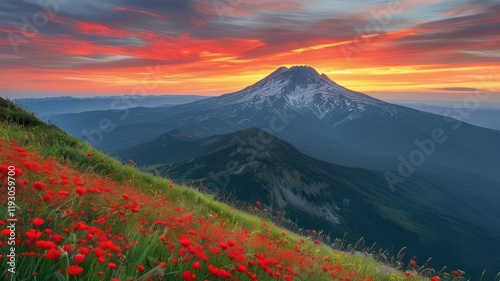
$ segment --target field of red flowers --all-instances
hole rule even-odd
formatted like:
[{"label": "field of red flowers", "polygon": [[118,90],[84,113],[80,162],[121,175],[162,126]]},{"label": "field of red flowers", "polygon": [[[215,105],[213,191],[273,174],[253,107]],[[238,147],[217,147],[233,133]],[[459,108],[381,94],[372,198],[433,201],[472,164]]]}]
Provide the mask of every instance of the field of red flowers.
[{"label": "field of red flowers", "polygon": [[[2,207],[8,216],[0,218],[1,237],[0,242],[1,280],[59,280],[214,280],[218,279],[237,280],[372,280],[373,276],[366,276],[350,264],[343,264],[342,254],[334,254],[298,236],[274,231],[265,222],[249,230],[215,212],[206,212],[201,216],[195,202],[176,196],[173,201],[169,196],[177,186],[156,186],[152,182],[148,188],[134,186],[134,179],[118,182],[112,180],[113,175],[104,175],[92,172],[83,173],[53,158],[45,158],[28,148],[19,145],[14,141],[0,140],[0,181],[2,185]],[[86,157],[95,158],[95,154],[89,152]],[[96,163],[105,161],[96,158]]]}]

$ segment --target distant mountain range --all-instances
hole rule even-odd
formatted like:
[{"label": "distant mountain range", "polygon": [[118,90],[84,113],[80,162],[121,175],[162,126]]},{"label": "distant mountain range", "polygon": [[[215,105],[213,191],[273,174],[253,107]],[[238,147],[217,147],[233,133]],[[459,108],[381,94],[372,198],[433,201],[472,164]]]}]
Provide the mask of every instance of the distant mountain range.
[{"label": "distant mountain range", "polygon": [[[205,136],[228,133],[252,127],[264,129],[289,142],[306,154],[324,161],[346,166],[359,167],[383,171],[391,171],[392,182],[400,182],[416,170],[443,175],[454,176],[464,171],[470,172],[499,181],[500,151],[500,132],[477,127],[457,120],[388,103],[347,89],[330,80],[327,76],[318,74],[313,68],[302,66],[288,68],[282,67],[255,84],[237,92],[168,108],[147,109],[143,108],[130,109],[125,118],[118,118],[119,113],[107,111],[81,113],[61,116],[54,122],[78,137],[89,140],[95,145],[113,153],[152,140],[173,129],[182,129],[195,136]],[[112,120],[113,131],[99,138],[91,134],[92,130],[98,130],[103,119]]]},{"label": "distant mountain range", "polygon": [[498,108],[499,104],[492,104],[492,107],[487,107],[487,105],[483,105],[482,107],[475,108],[473,107],[465,109],[462,103],[458,103],[454,105],[436,105],[413,103],[404,103],[400,102],[398,104],[415,109],[440,115],[445,115],[460,116],[457,110],[462,109],[464,117],[461,117],[463,121],[474,125],[482,127],[496,130],[500,130],[500,109]]},{"label": "distant mountain range", "polygon": [[203,96],[185,95],[142,96],[134,95],[126,96],[108,96],[88,98],[61,97],[45,98],[30,98],[16,99],[15,102],[25,109],[36,113],[39,117],[48,117],[59,114],[74,113],[78,113],[87,111],[106,110],[124,110],[125,108],[144,107],[166,107],[191,102],[207,98]]}]

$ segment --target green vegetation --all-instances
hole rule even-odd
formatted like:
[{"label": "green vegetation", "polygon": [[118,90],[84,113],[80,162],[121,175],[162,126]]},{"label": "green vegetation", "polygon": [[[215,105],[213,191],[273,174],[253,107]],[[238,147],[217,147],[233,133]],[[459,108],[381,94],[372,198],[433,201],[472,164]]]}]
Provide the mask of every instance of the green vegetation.
[{"label": "green vegetation", "polygon": [[8,186],[10,166],[16,168],[16,198],[18,219],[16,229],[17,244],[16,273],[11,275],[6,266],[10,249],[7,245],[10,234],[3,214],[8,214],[7,198],[2,195],[0,226],[2,230],[0,250],[0,280],[212,280],[216,279],[245,280],[425,280],[416,274],[422,270],[416,264],[408,265],[406,274],[377,263],[369,254],[357,254],[338,251],[309,237],[302,237],[279,227],[270,221],[236,209],[228,205],[215,201],[211,195],[201,193],[189,187],[176,185],[168,180],[141,172],[131,163],[125,165],[56,128],[41,122],[33,115],[18,108],[10,102],[0,99],[0,180],[3,186]]}]

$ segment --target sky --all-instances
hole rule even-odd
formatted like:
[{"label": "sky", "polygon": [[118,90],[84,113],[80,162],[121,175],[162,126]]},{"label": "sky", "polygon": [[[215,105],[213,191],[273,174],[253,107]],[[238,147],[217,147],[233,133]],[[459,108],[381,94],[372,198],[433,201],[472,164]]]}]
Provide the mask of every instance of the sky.
[{"label": "sky", "polygon": [[0,94],[12,97],[32,96],[140,94],[144,95],[176,94],[218,95],[239,90],[261,79],[280,66],[309,65],[345,87],[381,98],[403,100],[464,100],[482,92],[494,93],[487,98],[492,101],[500,101],[500,15],[500,0],[360,0],[356,1],[338,0],[147,0],[0,0]]}]

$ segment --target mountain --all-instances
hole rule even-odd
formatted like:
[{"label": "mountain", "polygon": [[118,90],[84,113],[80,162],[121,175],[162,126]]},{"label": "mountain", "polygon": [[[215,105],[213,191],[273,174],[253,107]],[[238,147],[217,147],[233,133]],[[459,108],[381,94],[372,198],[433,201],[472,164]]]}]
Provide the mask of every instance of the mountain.
[{"label": "mountain", "polygon": [[38,116],[43,117],[69,113],[78,113],[87,111],[106,110],[121,110],[126,108],[141,107],[154,107],[159,106],[166,107],[190,102],[207,98],[203,96],[185,95],[142,96],[132,95],[127,96],[117,96],[115,97],[109,96],[85,98],[63,97],[41,98],[33,98],[15,99],[16,103],[25,109],[36,113]]},{"label": "mountain", "polygon": [[[467,112],[465,114],[463,119],[467,121],[468,123],[485,128],[500,130],[500,123],[498,122],[500,119],[500,108],[482,106],[484,107],[472,108]],[[413,108],[418,110],[432,113],[445,116],[458,110],[453,106],[464,109],[466,107],[460,103],[453,105],[433,105],[429,104],[409,103],[403,103],[399,103],[400,104],[407,107]]]},{"label": "mountain", "polygon": [[[171,131],[155,140],[133,148],[134,153],[122,155],[132,159],[140,166],[148,166],[150,170],[177,181],[203,187],[224,198],[229,194],[237,200],[254,204],[258,201],[271,212],[280,211],[304,229],[322,229],[336,237],[342,237],[346,232],[351,240],[364,236],[369,243],[377,242],[379,246],[400,248],[406,246],[408,251],[423,258],[432,255],[435,266],[465,267],[471,273],[480,274],[488,264],[491,269],[500,266],[498,254],[500,250],[500,217],[493,215],[500,213],[500,208],[497,203],[498,186],[495,182],[485,179],[477,179],[466,182],[440,178],[420,172],[406,181],[394,192],[387,188],[384,173],[357,168],[344,167],[317,160],[305,155],[289,144],[260,129],[252,128],[227,134],[198,138],[180,130]],[[480,192],[476,185],[481,185]]]},{"label": "mountain", "polygon": [[[465,172],[471,172],[500,182],[500,175],[496,169],[500,164],[500,132],[474,126],[457,120],[388,103],[345,88],[335,83],[326,76],[307,66],[296,66],[291,68],[281,67],[257,83],[237,92],[168,108],[144,109],[130,109],[124,118],[117,118],[117,112],[93,112],[61,116],[55,123],[77,136],[90,141],[95,145],[111,152],[122,151],[127,148],[152,140],[173,129],[182,129],[196,136],[206,136],[233,132],[251,127],[264,129],[289,142],[306,154],[325,161],[345,166],[360,167],[388,172],[389,181],[394,186],[405,180],[417,170],[452,177],[460,176]],[[106,118],[113,121],[113,132],[102,133],[99,123]]]}]

